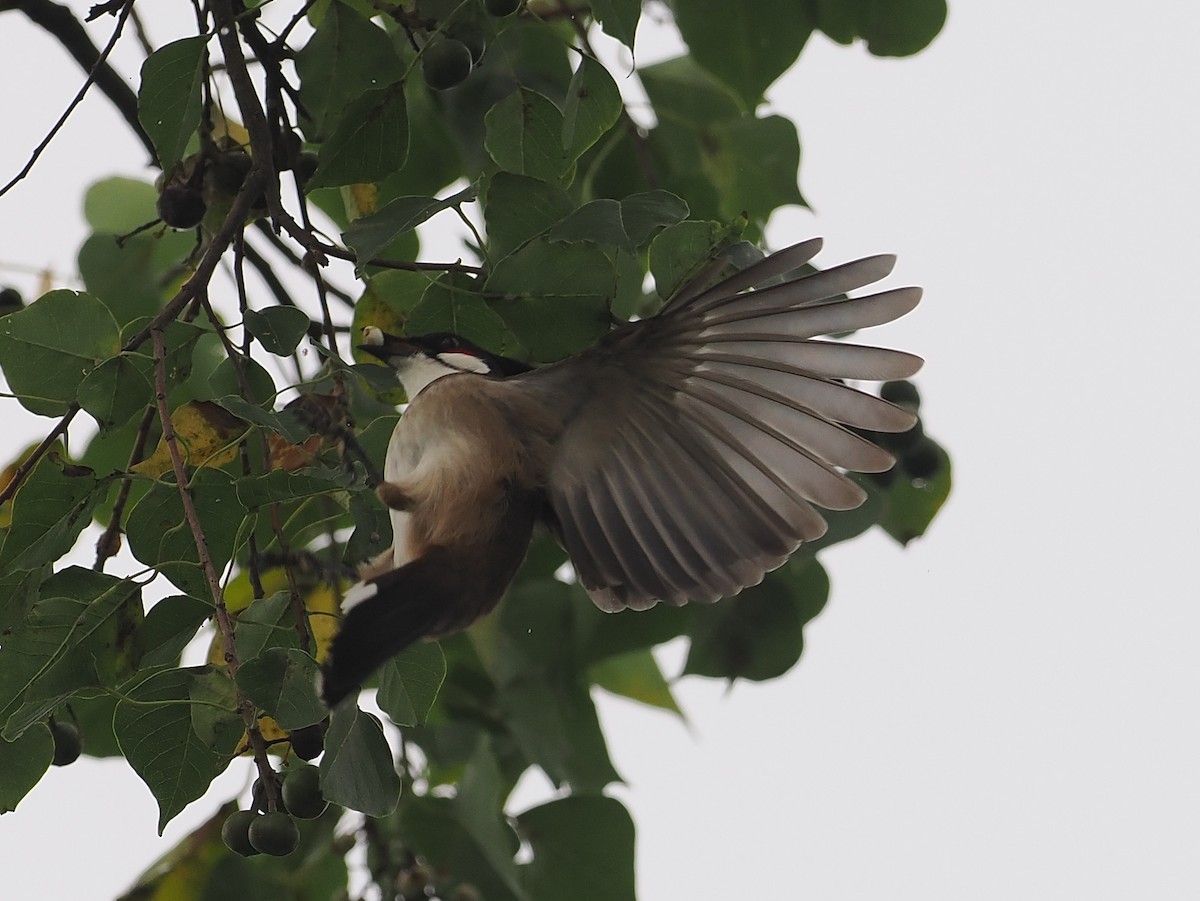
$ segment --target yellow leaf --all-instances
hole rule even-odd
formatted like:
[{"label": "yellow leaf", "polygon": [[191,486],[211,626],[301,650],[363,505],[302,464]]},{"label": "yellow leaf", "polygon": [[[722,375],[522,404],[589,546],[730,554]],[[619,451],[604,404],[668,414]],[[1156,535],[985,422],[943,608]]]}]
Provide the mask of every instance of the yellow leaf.
[{"label": "yellow leaf", "polygon": [[[185,465],[217,467],[234,460],[237,455],[236,441],[246,430],[245,424],[217,405],[206,401],[193,401],[178,407],[170,416]],[[158,446],[150,457],[131,467],[132,471],[149,476],[158,476],[173,469],[169,449],[165,441],[160,439]]]},{"label": "yellow leaf", "polygon": [[376,212],[378,208],[378,190],[376,185],[372,183],[361,183],[346,186],[342,188],[342,197],[348,220],[352,222],[360,218]]}]

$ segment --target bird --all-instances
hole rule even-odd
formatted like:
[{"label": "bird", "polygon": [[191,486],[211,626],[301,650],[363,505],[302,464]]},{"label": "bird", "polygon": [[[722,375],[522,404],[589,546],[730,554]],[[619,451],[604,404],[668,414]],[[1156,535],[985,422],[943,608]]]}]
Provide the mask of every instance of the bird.
[{"label": "bird", "polygon": [[389,441],[377,494],[390,511],[394,545],[362,568],[344,597],[342,621],[322,670],[322,698],[331,707],[357,691],[378,667],[416,641],[460,632],[495,608],[523,562],[536,525],[544,524],[568,553],[577,581],[602,611],[719,600],[754,584],[827,529],[819,509],[846,510],[861,505],[867,494],[847,473],[887,471],[895,458],[864,435],[906,431],[916,424],[915,414],[855,385],[910,377],[920,369],[922,358],[901,351],[820,338],[892,322],[917,307],[922,289],[906,287],[847,297],[891,274],[896,257],[879,254],[817,271],[807,265],[822,247],[816,238],[779,251],[728,275],[729,259],[719,256],[668,298],[656,314],[620,325],[580,353],[538,368],[494,354],[451,332],[399,337],[367,326],[359,348],[392,367],[410,399]]}]

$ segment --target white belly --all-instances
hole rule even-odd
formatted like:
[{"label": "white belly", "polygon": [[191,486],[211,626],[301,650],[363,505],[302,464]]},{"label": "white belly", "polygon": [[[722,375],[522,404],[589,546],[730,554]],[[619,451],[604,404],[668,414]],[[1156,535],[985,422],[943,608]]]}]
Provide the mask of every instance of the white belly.
[{"label": "white belly", "polygon": [[[396,426],[390,439],[384,465],[384,478],[391,482],[401,482],[415,469],[421,458],[421,448],[411,433],[411,428],[406,429],[404,417]],[[393,534],[394,567],[398,568],[413,560],[410,537],[412,513],[404,511],[391,510],[390,515]]]}]

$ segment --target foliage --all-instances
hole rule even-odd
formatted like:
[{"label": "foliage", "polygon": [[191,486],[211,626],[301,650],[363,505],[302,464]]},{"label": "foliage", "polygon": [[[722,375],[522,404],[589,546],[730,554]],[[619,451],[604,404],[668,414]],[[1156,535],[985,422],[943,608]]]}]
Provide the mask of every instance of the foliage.
[{"label": "foliage", "polygon": [[[921,430],[891,439],[901,466],[863,484],[870,496],[862,509],[829,515],[831,531],[756,588],[719,605],[600,615],[562,572],[563,551],[541,537],[502,607],[467,633],[411,648],[378,674],[380,716],[349,705],[327,715],[312,684],[333,632],[345,571],[390,544],[386,514],[369,486],[401,400],[393,383],[351,349],[361,327],[456,332],[505,355],[547,363],[588,346],[618,318],[645,312],[719,249],[757,241],[776,207],[804,203],[796,182],[801,148],[794,123],[762,111],[763,92],[793,63],[815,29],[878,54],[914,54],[936,36],[946,13],[943,0],[767,2],[740,7],[709,0],[670,3],[691,55],[612,72],[592,47],[634,46],[639,0],[576,3],[427,0],[395,6],[343,0],[244,6],[237,0],[210,0],[196,32],[164,43],[144,61],[134,126],[164,168],[157,187],[118,177],[94,185],[84,205],[93,233],[78,254],[85,291],[53,290],[21,309],[7,291],[0,326],[0,364],[17,404],[57,423],[3,473],[0,561],[0,810],[12,810],[39,781],[74,724],[86,755],[123,755],[158,799],[161,829],[240,754],[252,755],[260,777],[250,815],[228,821],[230,804],[147,872],[129,898],[330,897],[347,883],[346,853],[363,844],[371,882],[407,897],[529,899],[633,898],[633,822],[604,789],[617,779],[590,696],[593,686],[678,712],[652,648],[682,635],[691,643],[685,672],[729,680],[776,678],[800,658],[803,626],[823,608],[830,584],[815,551],[879,524],[902,543],[922,533],[950,490],[949,458]],[[317,817],[273,832],[284,804],[274,770],[293,771],[321,752],[318,799],[305,801]],[[435,217],[458,222],[475,265],[429,261],[414,230]],[[540,767],[563,791],[554,801],[513,814],[505,802],[527,768]],[[91,524],[97,558],[89,569],[70,550]],[[208,655],[181,667],[181,653],[200,636]],[[627,106],[621,90],[641,87],[648,104]],[[130,579],[104,572],[114,560],[132,561]],[[214,276],[223,260],[235,267],[232,285]],[[286,863],[241,854],[283,853],[298,842]],[[128,5],[97,6],[124,23]]]}]

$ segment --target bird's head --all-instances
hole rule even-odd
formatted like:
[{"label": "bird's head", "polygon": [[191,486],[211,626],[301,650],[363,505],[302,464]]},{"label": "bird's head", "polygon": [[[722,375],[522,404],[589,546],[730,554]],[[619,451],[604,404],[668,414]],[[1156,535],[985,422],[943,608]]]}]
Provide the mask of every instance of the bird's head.
[{"label": "bird's head", "polygon": [[382,360],[395,370],[409,398],[413,398],[430,383],[443,376],[460,373],[500,377],[528,371],[529,367],[518,361],[492,354],[470,341],[452,333],[442,332],[402,337],[388,334],[375,327],[364,327],[361,349]]}]

